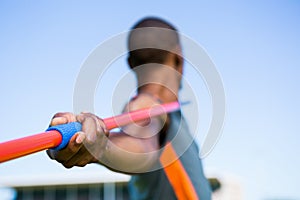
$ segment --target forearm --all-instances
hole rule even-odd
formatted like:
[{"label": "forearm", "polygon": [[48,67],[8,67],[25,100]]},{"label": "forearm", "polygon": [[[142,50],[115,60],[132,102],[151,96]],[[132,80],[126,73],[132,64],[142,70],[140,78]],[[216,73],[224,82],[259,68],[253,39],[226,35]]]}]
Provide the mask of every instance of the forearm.
[{"label": "forearm", "polygon": [[105,166],[114,171],[131,174],[145,172],[150,170],[156,162],[158,157],[158,151],[157,153],[158,146],[158,142],[157,135],[149,138],[138,138],[130,136],[124,133],[120,132],[121,133],[110,133],[105,149],[101,155],[99,159],[99,163]]}]

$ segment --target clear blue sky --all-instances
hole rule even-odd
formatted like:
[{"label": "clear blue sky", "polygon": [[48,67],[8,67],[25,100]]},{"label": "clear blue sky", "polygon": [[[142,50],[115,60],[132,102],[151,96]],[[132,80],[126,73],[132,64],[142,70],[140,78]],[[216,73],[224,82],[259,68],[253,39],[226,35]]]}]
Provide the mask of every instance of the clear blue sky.
[{"label": "clear blue sky", "polygon": [[[233,1],[214,2],[210,1],[111,1],[104,3],[97,1],[11,1],[0,1],[0,75],[1,111],[0,142],[43,131],[47,126],[53,114],[59,111],[72,111],[72,98],[75,81],[83,61],[96,46],[110,37],[128,29],[140,18],[149,15],[162,17],[171,22],[183,33],[197,41],[208,53],[216,65],[223,79],[227,100],[227,115],[222,137],[211,154],[204,159],[205,168],[233,174],[239,177],[243,185],[246,199],[250,200],[277,197],[300,199],[300,193],[298,187],[300,163],[299,157],[300,151],[299,143],[300,95],[299,87],[300,63],[300,1],[251,1],[240,3]],[[61,166],[49,160],[43,151],[36,154],[0,165],[0,177],[27,173],[40,174],[44,169],[53,174],[64,170]],[[112,114],[103,107],[109,100],[96,95],[97,114],[104,117]],[[202,81],[194,78],[187,68],[186,78],[197,88]],[[127,69],[124,57],[118,63],[125,73]],[[89,167],[81,171],[91,169],[97,171],[103,168]],[[98,92],[105,96],[105,92],[99,85]],[[204,94],[208,91],[203,91],[198,94]]]}]

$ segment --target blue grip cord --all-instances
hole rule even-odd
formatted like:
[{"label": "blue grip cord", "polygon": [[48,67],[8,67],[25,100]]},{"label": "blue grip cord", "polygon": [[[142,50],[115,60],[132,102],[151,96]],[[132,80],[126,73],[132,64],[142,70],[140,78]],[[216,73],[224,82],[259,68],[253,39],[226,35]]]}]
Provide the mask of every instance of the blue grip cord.
[{"label": "blue grip cord", "polygon": [[82,127],[81,123],[77,122],[71,122],[71,123],[54,126],[49,127],[46,131],[56,130],[57,131],[62,135],[62,142],[56,147],[51,149],[56,150],[60,150],[67,146],[68,143],[72,136],[76,133],[80,131],[81,131]]}]

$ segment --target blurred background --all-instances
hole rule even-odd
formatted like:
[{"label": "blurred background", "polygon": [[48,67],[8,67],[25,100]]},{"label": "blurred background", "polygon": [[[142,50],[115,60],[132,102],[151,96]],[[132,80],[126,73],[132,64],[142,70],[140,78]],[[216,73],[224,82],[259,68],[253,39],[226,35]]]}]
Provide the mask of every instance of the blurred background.
[{"label": "blurred background", "polygon": [[[300,199],[300,193],[297,187],[300,176],[299,143],[300,95],[299,86],[300,64],[300,2],[295,0],[281,1],[250,1],[246,2],[226,1],[140,1],[37,1],[0,1],[0,75],[1,111],[0,142],[5,141],[44,131],[47,127],[51,118],[58,111],[73,111],[73,90],[80,67],[91,51],[104,41],[119,33],[126,31],[138,20],[146,16],[155,16],[160,17],[174,24],[181,33],[190,37],[202,46],[215,64],[222,78],[226,95],[226,119],[221,137],[212,152],[203,159],[204,169],[208,177],[218,178],[223,186],[215,195],[216,199],[237,199],[256,200],[287,199],[291,200]],[[126,183],[128,176],[113,173],[100,166],[92,165],[82,168],[65,169],[57,163],[49,159],[44,151],[35,154],[0,164],[0,196],[9,199],[15,198],[17,193],[19,199],[32,199],[45,196],[49,199],[75,199],[76,194],[81,199],[99,197],[110,199],[126,198]],[[181,100],[192,100],[191,104],[182,109],[188,120],[193,124],[193,116],[188,115],[190,109],[198,108],[200,122],[197,142],[201,146],[210,122],[212,112],[209,93],[201,76],[195,74],[193,67],[186,63],[185,76],[186,82],[181,93]],[[99,82],[95,98],[95,113],[101,117],[107,117],[121,110],[127,99],[113,105],[112,95],[116,82],[123,76],[129,73],[125,56],[121,56],[111,66],[103,79]],[[197,102],[186,93],[187,85],[193,89]],[[132,82],[128,83],[129,92],[135,86],[132,74]]]}]

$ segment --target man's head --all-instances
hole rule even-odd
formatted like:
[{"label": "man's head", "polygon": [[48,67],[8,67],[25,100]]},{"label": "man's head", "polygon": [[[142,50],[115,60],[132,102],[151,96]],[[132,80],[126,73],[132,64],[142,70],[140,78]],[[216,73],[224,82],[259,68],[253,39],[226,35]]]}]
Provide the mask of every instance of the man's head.
[{"label": "man's head", "polygon": [[154,63],[162,64],[166,64],[167,59],[174,59],[174,68],[182,67],[181,47],[179,39],[179,36],[175,27],[169,23],[161,19],[152,17],[142,19],[133,26],[128,39],[128,44],[129,56],[128,61],[131,68],[145,64]]}]

